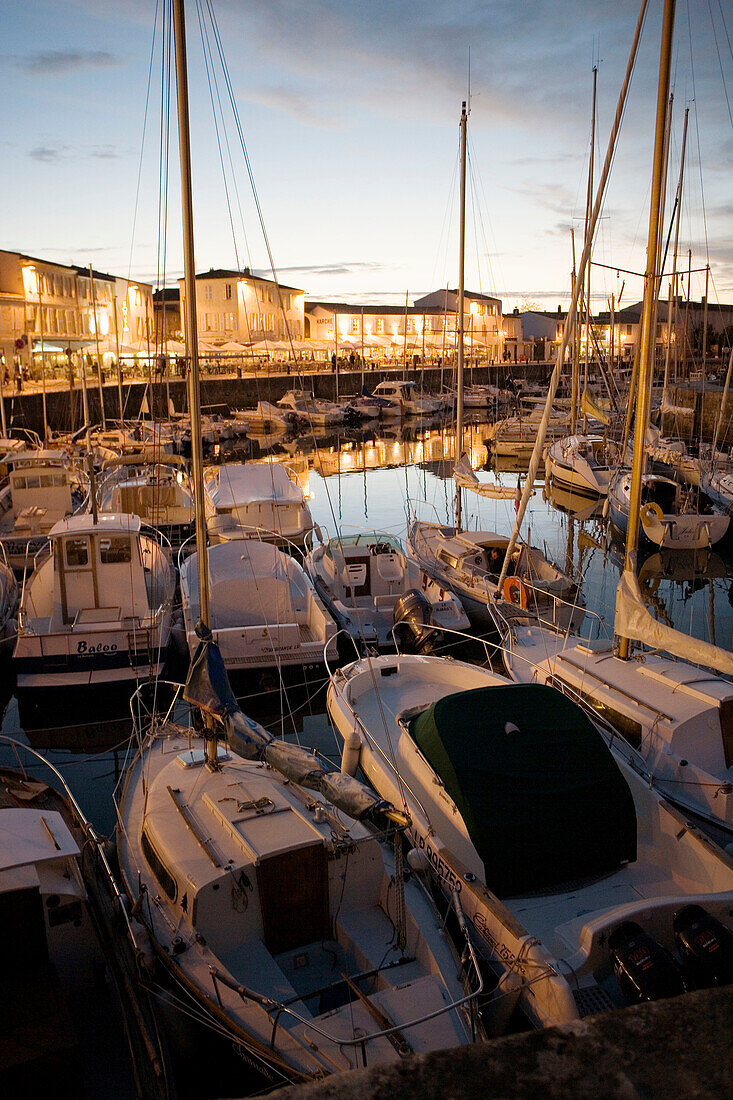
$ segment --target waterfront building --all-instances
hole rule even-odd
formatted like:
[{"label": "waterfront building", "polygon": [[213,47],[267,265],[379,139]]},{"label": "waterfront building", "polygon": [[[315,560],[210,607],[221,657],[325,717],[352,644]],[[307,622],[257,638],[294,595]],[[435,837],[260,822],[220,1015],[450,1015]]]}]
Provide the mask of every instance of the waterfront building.
[{"label": "waterfront building", "polygon": [[0,351],[7,380],[22,369],[29,377],[38,374],[43,364],[51,370],[71,363],[76,353],[82,352],[102,365],[123,355],[148,354],[152,338],[152,286],[104,273],[73,265],[66,265],[16,252],[0,250]]},{"label": "waterfront building", "polygon": [[[231,341],[250,346],[261,342],[302,341],[304,329],[304,291],[253,274],[246,268],[241,271],[222,269],[213,269],[196,275],[196,310],[200,340],[206,343],[221,344]],[[180,315],[185,333],[185,294],[184,279],[179,279]]]},{"label": "waterfront building", "polygon": [[[458,293],[454,290],[439,290],[416,300],[412,305],[358,304],[310,300],[306,302],[305,335],[314,348],[327,349],[340,355],[363,352],[366,358],[439,358],[449,356],[456,349],[458,326]],[[464,295],[464,329],[467,354],[496,362],[501,359],[503,344],[501,300],[480,294],[468,292]]]}]

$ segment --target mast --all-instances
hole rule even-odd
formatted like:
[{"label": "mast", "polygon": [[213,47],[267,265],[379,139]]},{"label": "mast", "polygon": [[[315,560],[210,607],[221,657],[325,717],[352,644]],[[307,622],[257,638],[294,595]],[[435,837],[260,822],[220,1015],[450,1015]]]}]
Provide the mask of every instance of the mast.
[{"label": "mast", "polygon": [[95,341],[97,356],[97,375],[102,429],[106,431],[106,418],[105,413],[101,371],[101,358],[96,303],[96,297],[94,285],[94,278],[92,265],[90,262],[89,269],[90,285],[95,333]]},{"label": "mast", "polygon": [[[592,112],[589,165],[585,222],[585,236],[587,237],[593,200],[596,112],[598,67],[594,64],[593,71]],[[591,264],[588,262],[586,279],[585,302],[585,332],[586,342],[585,347],[583,388],[586,392],[588,388],[591,350],[590,352],[591,336]],[[588,423],[584,417],[584,425]]]},{"label": "mast", "polygon": [[[645,459],[645,437],[649,410],[654,360],[655,333],[653,323],[657,293],[658,252],[665,153],[665,135],[670,77],[671,54],[676,0],[665,0],[661,42],[653,165],[653,171],[647,251],[647,259],[641,330],[633,460],[626,548],[625,570],[635,574],[640,516],[642,477]],[[630,654],[630,639],[621,637],[619,641],[619,656],[626,660]]]},{"label": "mast", "polygon": [[[194,495],[200,619],[204,627],[209,628],[209,577],[204,499],[199,366],[196,303],[189,119],[184,0],[173,0],[173,10],[182,202],[185,305],[185,324],[189,362],[188,395],[191,422],[192,480]],[[207,762],[213,765],[217,762],[215,741],[207,741]]]},{"label": "mast", "polygon": [[[467,106],[465,100],[462,104],[460,124],[460,184],[459,271],[458,300],[457,308],[458,320],[457,394],[456,399],[457,410],[456,427],[455,462],[460,461],[463,448],[464,352],[464,277],[465,255],[465,211],[466,177]],[[462,520],[462,496],[461,487],[456,485],[456,528],[460,532]]]},{"label": "mast", "polygon": [[[579,400],[579,344],[578,323],[573,327],[572,338],[571,385],[571,435],[575,434],[577,427]],[[571,293],[576,280],[576,270],[575,237],[574,228],[571,228],[572,264]]]}]

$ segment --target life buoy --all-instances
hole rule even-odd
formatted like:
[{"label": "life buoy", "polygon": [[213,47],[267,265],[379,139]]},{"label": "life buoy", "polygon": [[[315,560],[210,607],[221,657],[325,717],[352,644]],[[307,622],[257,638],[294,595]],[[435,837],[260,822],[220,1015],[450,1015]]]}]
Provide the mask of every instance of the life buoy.
[{"label": "life buoy", "polygon": [[651,501],[642,506],[641,513],[642,522],[648,524],[663,523],[663,513],[661,508],[655,501]]},{"label": "life buoy", "polygon": [[505,578],[503,586],[503,597],[508,602],[520,606],[523,610],[528,607],[527,591],[521,580],[515,576],[510,576]]}]

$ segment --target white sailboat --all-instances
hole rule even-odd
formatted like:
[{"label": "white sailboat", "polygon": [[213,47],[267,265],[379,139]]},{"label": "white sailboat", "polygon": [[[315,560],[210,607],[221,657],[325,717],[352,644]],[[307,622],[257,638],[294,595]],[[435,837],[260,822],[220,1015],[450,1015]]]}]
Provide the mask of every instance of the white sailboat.
[{"label": "white sailboat", "polygon": [[[424,891],[404,873],[400,835],[406,816],[359,783],[324,766],[312,752],[276,739],[241,713],[232,695],[219,649],[212,640],[200,435],[192,432],[201,642],[189,674],[184,696],[205,720],[205,738],[193,737],[189,721],[156,720],[126,776],[118,808],[117,848],[124,883],[140,919],[145,922],[161,965],[203,1018],[225,1033],[269,1084],[307,1080],[363,1065],[395,1061],[411,1053],[467,1042],[475,1033],[475,1004],[483,986],[470,938],[465,934],[463,966],[453,953]],[[190,405],[194,425],[199,414],[198,368],[183,0],[173,0],[181,148],[187,324],[191,368]]]},{"label": "white sailboat", "polygon": [[[647,251],[647,271],[640,339],[641,345],[633,471],[623,474],[626,494],[627,541],[624,568],[616,591],[615,644],[605,639],[595,643],[554,634],[540,624],[512,627],[505,642],[512,677],[526,681],[559,684],[574,697],[605,716],[643,754],[653,782],[688,813],[728,834],[733,830],[733,744],[728,726],[733,689],[730,681],[701,670],[700,665],[733,676],[733,654],[709,643],[692,638],[654,619],[646,608],[637,576],[637,541],[641,526],[664,528],[657,504],[643,504],[646,427],[652,378],[656,289],[666,97],[660,86],[655,143],[655,170]],[[665,48],[663,62],[668,80],[671,43],[671,17],[668,3],[665,9]],[[649,647],[632,655],[633,642]],[[670,492],[679,488],[672,482]]]},{"label": "white sailboat", "polygon": [[556,486],[574,493],[602,497],[608,493],[609,483],[619,461],[619,450],[616,444],[600,435],[579,435],[575,434],[553,442],[547,447],[545,459],[546,478]]}]

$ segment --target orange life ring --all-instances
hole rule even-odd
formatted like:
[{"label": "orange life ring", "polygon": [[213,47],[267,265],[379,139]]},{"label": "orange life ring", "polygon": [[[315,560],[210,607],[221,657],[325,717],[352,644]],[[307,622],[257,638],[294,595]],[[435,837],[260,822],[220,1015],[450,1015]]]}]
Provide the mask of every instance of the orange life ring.
[{"label": "orange life ring", "polygon": [[527,591],[521,580],[515,576],[509,576],[505,578],[503,586],[503,597],[508,602],[519,606],[523,609],[526,609],[528,605]]}]

